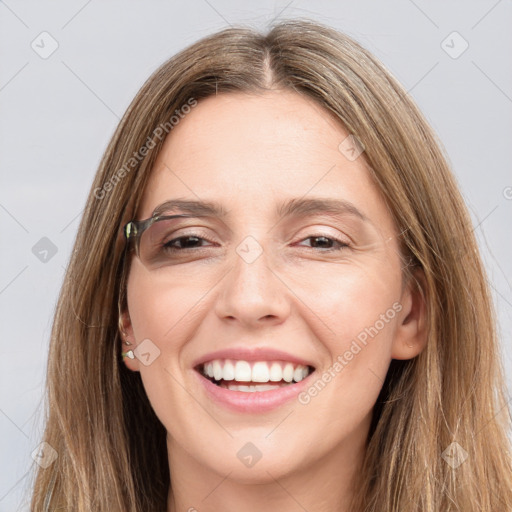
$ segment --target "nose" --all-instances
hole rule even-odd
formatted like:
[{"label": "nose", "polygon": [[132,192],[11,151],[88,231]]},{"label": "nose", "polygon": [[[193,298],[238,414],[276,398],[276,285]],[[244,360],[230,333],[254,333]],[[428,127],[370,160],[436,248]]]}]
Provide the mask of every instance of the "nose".
[{"label": "nose", "polygon": [[277,325],[285,321],[291,310],[289,291],[272,264],[264,250],[255,261],[249,262],[237,254],[234,254],[234,266],[222,281],[222,287],[216,301],[215,312],[221,320],[235,322],[246,328],[255,328],[263,326]]}]

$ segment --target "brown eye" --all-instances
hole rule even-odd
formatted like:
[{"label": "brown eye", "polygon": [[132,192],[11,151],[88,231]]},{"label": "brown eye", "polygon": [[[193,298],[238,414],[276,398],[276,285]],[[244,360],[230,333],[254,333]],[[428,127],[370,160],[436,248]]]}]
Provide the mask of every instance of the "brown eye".
[{"label": "brown eye", "polygon": [[[198,242],[210,242],[204,238],[193,235],[185,235],[173,239],[163,244],[164,249],[176,250],[180,250],[193,249],[198,247]],[[199,247],[203,246],[200,243]]]},{"label": "brown eye", "polygon": [[328,237],[324,235],[312,235],[302,240],[312,240],[311,247],[314,249],[319,249],[325,251],[334,251],[349,247],[347,243],[343,242],[340,240],[332,237]]}]

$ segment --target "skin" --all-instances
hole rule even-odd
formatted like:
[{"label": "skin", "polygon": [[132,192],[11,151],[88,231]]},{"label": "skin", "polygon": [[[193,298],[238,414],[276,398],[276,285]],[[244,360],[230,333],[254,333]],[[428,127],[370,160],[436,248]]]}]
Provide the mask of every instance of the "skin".
[{"label": "skin", "polygon": [[[156,206],[171,198],[217,200],[230,212],[226,220],[195,219],[175,237],[191,232],[219,243],[209,254],[218,254],[213,260],[198,256],[178,265],[149,270],[135,256],[128,279],[128,309],[121,317],[128,340],[135,345],[148,338],[161,353],[149,366],[137,359],[124,359],[130,370],[139,371],[152,406],[167,430],[167,443],[171,480],[167,512],[189,511],[218,512],[276,510],[285,511],[347,511],[364,452],[372,411],[392,358],[405,360],[419,355],[426,343],[425,305],[419,294],[403,280],[396,229],[385,203],[371,179],[363,155],[351,162],[337,147],[350,134],[316,103],[291,91],[271,91],[257,96],[238,93],[221,94],[201,101],[169,134],[152,172],[136,219],[148,219]],[[312,361],[319,379],[365,328],[371,326],[397,302],[401,308],[307,405],[294,400],[269,412],[254,414],[235,412],[213,403],[200,385],[191,363],[199,357],[214,350],[238,346],[270,346]],[[279,218],[273,210],[287,198],[335,198],[352,202],[369,220],[364,223],[352,215],[333,216],[323,213],[301,217]],[[234,250],[249,234],[259,242],[263,253],[250,265]],[[238,451],[249,441],[263,454],[258,462],[248,469],[237,457]],[[325,236],[350,242],[351,246],[329,254],[310,236]]]}]

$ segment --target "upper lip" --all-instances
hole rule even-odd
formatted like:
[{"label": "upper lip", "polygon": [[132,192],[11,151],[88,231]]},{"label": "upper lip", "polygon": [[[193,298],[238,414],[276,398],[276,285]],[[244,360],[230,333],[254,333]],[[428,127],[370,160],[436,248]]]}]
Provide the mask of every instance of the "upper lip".
[{"label": "upper lip", "polygon": [[193,363],[193,367],[195,368],[207,362],[217,359],[225,359],[249,361],[285,361],[315,368],[312,362],[300,357],[269,347],[257,347],[253,348],[241,347],[234,347],[219,350],[206,354],[200,357]]}]

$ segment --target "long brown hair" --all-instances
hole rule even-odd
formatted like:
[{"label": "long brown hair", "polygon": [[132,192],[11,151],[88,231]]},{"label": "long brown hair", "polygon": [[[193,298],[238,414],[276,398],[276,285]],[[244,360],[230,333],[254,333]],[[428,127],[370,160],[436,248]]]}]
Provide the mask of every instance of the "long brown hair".
[{"label": "long brown hair", "polygon": [[510,411],[505,399],[504,382],[491,297],[469,217],[438,140],[407,93],[375,57],[350,38],[330,28],[308,20],[291,20],[277,24],[265,35],[247,28],[230,28],[200,40],[165,62],[143,85],[123,117],[104,154],[89,195],[56,310],[51,339],[47,377],[46,425],[44,439],[59,455],[50,467],[37,469],[31,510],[148,512],[165,511],[170,482],[164,428],[152,410],[138,372],[131,372],[122,364],[118,319],[119,307],[124,308],[123,279],[128,269],[121,227],[135,216],[151,169],[167,134],[186,111],[184,106],[221,92],[240,91],[256,93],[275,88],[292,90],[313,99],[333,115],[365,146],[364,156],[375,181],[387,203],[400,234],[404,257],[423,269],[425,279],[421,285],[427,306],[429,333],[426,350],[412,360],[392,362],[375,409],[353,511],[397,511],[512,511],[512,471],[509,439]]}]

